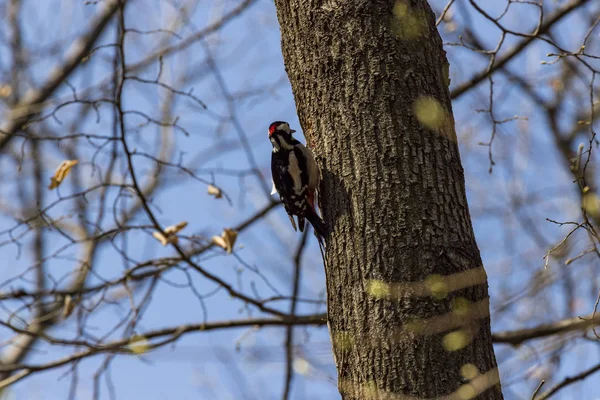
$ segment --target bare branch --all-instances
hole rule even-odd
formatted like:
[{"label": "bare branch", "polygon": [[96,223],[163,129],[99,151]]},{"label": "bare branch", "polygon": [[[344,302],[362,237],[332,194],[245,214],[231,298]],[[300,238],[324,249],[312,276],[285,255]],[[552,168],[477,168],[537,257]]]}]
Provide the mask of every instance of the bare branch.
[{"label": "bare branch", "polygon": [[600,371],[600,364],[598,364],[574,376],[565,379],[560,383],[540,395],[537,400],[545,400],[549,398],[556,393],[562,389],[574,383],[585,379],[596,372]]},{"label": "bare branch", "polygon": [[22,128],[29,120],[34,115],[40,111],[41,106],[70,75],[87,55],[103,32],[117,9],[118,1],[108,0],[103,9],[91,24],[92,28],[73,43],[67,53],[67,54],[61,65],[56,66],[45,82],[40,88],[27,93],[19,103],[13,107],[9,121],[5,122],[0,128],[0,135],[5,135],[0,141],[0,150],[1,152],[12,139],[14,133]]},{"label": "bare branch", "polygon": [[457,86],[451,91],[450,95],[453,100],[457,99],[469,90],[475,87],[485,79],[517,56],[540,36],[549,31],[555,24],[575,10],[589,2],[589,0],[573,0],[561,9],[550,15],[546,21],[536,29],[535,34],[526,37],[505,54],[497,59],[485,70],[475,73],[470,80]]},{"label": "bare branch", "polygon": [[593,320],[591,315],[586,317],[580,317],[572,318],[548,324],[543,324],[533,328],[511,331],[498,332],[492,335],[493,343],[500,343],[509,344],[517,346],[529,340],[541,338],[553,335],[564,334],[571,332],[591,329],[595,326],[600,325],[600,316],[593,318]]}]

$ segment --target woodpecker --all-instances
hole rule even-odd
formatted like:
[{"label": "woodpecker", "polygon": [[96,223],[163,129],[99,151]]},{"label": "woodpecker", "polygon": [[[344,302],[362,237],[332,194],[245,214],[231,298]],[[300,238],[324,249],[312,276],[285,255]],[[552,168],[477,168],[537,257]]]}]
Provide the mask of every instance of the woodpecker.
[{"label": "woodpecker", "polygon": [[298,230],[293,216],[298,217],[298,227],[300,232],[304,232],[305,218],[309,221],[319,236],[323,237],[327,236],[328,229],[326,224],[317,213],[315,207],[315,199],[320,179],[320,172],[312,152],[291,135],[296,131],[291,129],[287,122],[275,121],[269,125],[269,138],[273,147],[272,153],[271,168],[273,180],[273,190],[279,193],[280,197],[294,230]]}]

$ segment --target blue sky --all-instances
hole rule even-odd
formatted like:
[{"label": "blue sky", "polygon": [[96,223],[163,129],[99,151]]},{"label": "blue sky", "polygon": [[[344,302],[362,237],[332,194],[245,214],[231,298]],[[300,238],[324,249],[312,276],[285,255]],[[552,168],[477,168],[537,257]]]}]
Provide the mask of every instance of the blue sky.
[{"label": "blue sky", "polygon": [[[190,167],[200,178],[219,184],[233,203],[207,196],[207,185],[168,167],[164,169],[165,188],[152,198],[152,206],[164,227],[185,220],[189,225],[183,233],[211,237],[251,216],[268,202],[256,175],[246,173],[252,166],[238,139],[237,121],[251,144],[251,151],[269,187],[270,144],[265,133],[271,120],[285,120],[300,131],[291,90],[284,72],[276,10],[270,1],[260,0],[214,35],[177,55],[165,57],[160,80],[186,93],[189,89],[208,106],[206,111],[184,96],[177,96],[171,113],[186,132],[139,125],[145,120],[132,114],[126,118],[129,146],[157,156],[169,146],[156,144],[163,134],[173,150],[168,161]],[[499,75],[495,84],[497,120],[519,115],[520,119],[501,125],[492,149],[496,165],[489,175],[488,149],[477,143],[488,140],[492,128],[486,115],[476,110],[487,106],[488,90],[486,82],[453,103],[475,232],[490,279],[492,310],[527,289],[532,275],[541,273],[545,251],[530,237],[526,216],[550,244],[562,238],[567,231],[544,220],[577,218],[579,203],[573,184],[549,138],[548,127],[539,110],[515,87]],[[266,399],[282,397],[285,366],[285,329],[264,328],[200,332],[184,336],[175,344],[141,356],[117,356],[112,363],[109,376],[117,398],[136,399]],[[265,297],[292,293],[293,254],[300,240],[280,207],[270,212],[265,220],[239,235],[235,257],[216,250],[199,260],[202,266],[246,293]],[[159,283],[138,327],[139,332],[187,323],[244,318],[261,314],[228,296],[202,277],[175,269],[164,276],[171,284],[188,285],[188,275],[196,291],[207,297],[200,301],[191,288]],[[57,47],[63,51],[98,10],[98,5],[24,1],[23,40],[39,52]],[[291,399],[339,399],[327,330],[323,328],[296,328],[296,355],[308,364],[298,363]],[[549,343],[517,348],[497,346],[497,356],[504,381],[506,398],[528,398],[551,354]],[[558,284],[539,297],[524,300],[492,320],[493,331],[517,329],[572,316],[563,305],[564,289]],[[102,248],[93,272],[106,279],[120,275],[129,265],[116,249],[125,249],[136,261],[175,255],[173,249],[160,247],[148,231],[139,230]],[[66,399],[72,380],[68,367],[45,373],[36,374],[12,387],[5,395],[9,398]],[[176,14],[171,3],[132,1],[126,17],[126,27],[142,30],[167,29]],[[153,116],[161,115],[160,105],[168,92],[153,85],[130,81],[125,84],[125,109],[141,111]],[[300,297],[324,300],[324,276],[319,250],[311,234],[303,265]],[[514,72],[526,72],[545,96],[544,77],[554,74],[558,67],[539,64],[552,49],[540,42],[508,65]],[[560,354],[563,360],[553,382],[598,362],[597,344],[570,341]],[[111,75],[113,47],[99,49],[90,63],[68,80],[78,91],[103,81]],[[201,3],[191,10],[187,24],[177,15],[177,34],[185,38],[215,20],[234,6],[231,2]],[[455,46],[447,46],[453,86],[486,66],[486,58]],[[574,264],[584,294],[576,307],[577,315],[589,315],[598,286],[597,262],[588,258],[589,265]],[[129,33],[126,40],[127,62],[132,65],[165,39],[174,45],[179,39],[166,33],[143,35]],[[85,186],[95,183],[91,161],[105,168],[110,151],[98,152],[89,144],[83,144],[78,168],[73,171]],[[87,325],[101,336],[130,310],[128,300],[100,308]],[[79,363],[76,399],[92,399],[94,374],[105,359],[97,357]],[[77,131],[111,135],[111,107],[102,105],[97,114],[91,113]],[[33,261],[26,253],[17,261],[15,245],[4,245],[0,251],[8,266],[0,272],[0,281],[17,275]],[[57,278],[67,276],[80,250],[73,246],[48,263],[48,272]],[[575,45],[585,31],[583,15],[560,24],[562,45]],[[523,8],[506,15],[507,26],[522,30],[533,25],[535,7]],[[489,23],[471,12],[471,28],[486,39],[485,46],[494,47],[499,32]],[[70,350],[40,343],[28,361],[43,362],[70,354]],[[58,120],[48,119],[48,128],[60,132],[74,120],[80,107],[74,104],[57,112]],[[47,180],[63,157],[63,148],[50,141],[44,148]],[[594,377],[555,398],[595,398]],[[43,54],[29,73],[39,83],[58,59]],[[218,76],[205,65],[208,48],[228,89],[238,100],[228,104],[218,83]],[[142,182],[149,180],[154,163],[141,156],[134,158]],[[46,205],[77,190],[69,181],[57,191],[47,192]],[[75,315],[68,323],[50,334],[72,339],[77,328]],[[75,220],[72,202],[64,201],[50,213],[55,218],[66,215]],[[536,194],[539,200],[515,211],[510,207],[514,199]],[[299,303],[298,314],[324,312],[324,305]],[[49,233],[49,252],[64,246],[64,237]],[[158,62],[138,75],[151,80],[158,76]],[[13,226],[15,220],[5,214],[0,220],[0,232]],[[111,399],[111,392],[103,375],[99,398]],[[446,42],[457,42],[456,35],[441,24],[441,29]],[[0,160],[4,180],[15,162]],[[15,185],[5,182],[2,191],[8,197],[15,195]],[[100,40],[104,45],[115,42],[113,29]],[[55,97],[70,97],[71,89],[63,85]],[[559,261],[549,263],[552,273],[562,273]],[[569,118],[578,106],[574,100],[564,112]],[[582,248],[585,238],[582,234],[572,246]],[[27,287],[27,280],[17,280],[12,287]],[[500,9],[484,2],[489,11],[497,14]],[[122,159],[116,167],[120,174],[126,170]],[[506,49],[521,38],[507,38]],[[148,224],[142,213],[133,222]],[[103,220],[103,228],[111,227],[112,217]],[[445,4],[433,0],[434,8],[439,11]],[[287,312],[288,302],[274,303]],[[0,329],[0,339],[8,339],[8,332]],[[460,25],[465,15],[453,14]]]}]

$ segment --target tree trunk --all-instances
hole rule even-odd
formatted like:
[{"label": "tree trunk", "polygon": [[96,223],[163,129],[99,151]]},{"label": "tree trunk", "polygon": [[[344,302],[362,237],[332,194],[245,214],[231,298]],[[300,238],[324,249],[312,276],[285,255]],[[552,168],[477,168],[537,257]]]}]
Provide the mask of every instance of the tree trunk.
[{"label": "tree trunk", "polygon": [[327,263],[328,321],[338,373],[338,386],[344,399],[466,398],[502,399],[491,338],[487,281],[471,225],[448,88],[448,65],[432,12],[426,0],[325,0],[276,0],[286,69],[293,88],[299,117],[306,139],[317,155],[323,176],[320,204],[332,232],[327,241]]}]

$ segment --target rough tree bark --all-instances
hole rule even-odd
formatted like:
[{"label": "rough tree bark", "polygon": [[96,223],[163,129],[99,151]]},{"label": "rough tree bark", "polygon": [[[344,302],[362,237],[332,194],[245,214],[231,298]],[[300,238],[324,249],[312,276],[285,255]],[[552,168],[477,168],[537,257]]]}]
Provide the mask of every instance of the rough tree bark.
[{"label": "rough tree bark", "polygon": [[325,219],[334,231],[327,242],[327,265],[328,319],[338,373],[338,385],[343,399],[469,398],[502,399],[491,339],[487,282],[470,220],[448,88],[448,65],[432,12],[426,0],[275,0],[281,29],[283,54],[304,134],[317,155],[323,174],[321,205]]}]

